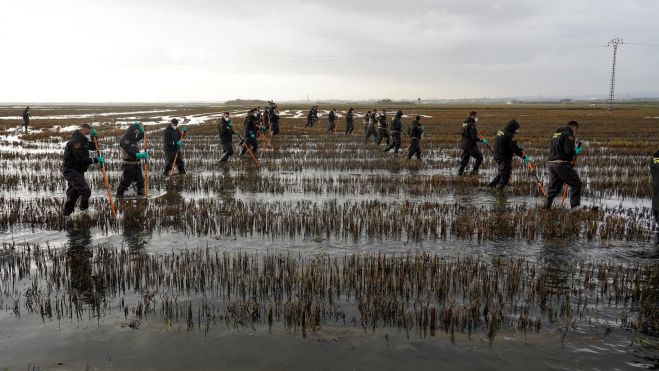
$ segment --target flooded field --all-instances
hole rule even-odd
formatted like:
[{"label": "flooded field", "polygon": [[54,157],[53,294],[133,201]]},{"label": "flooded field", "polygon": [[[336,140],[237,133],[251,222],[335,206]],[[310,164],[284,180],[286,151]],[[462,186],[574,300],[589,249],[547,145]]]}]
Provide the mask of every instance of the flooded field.
[{"label": "flooded field", "polygon": [[[163,105],[159,106],[107,106],[33,106],[30,132],[22,133],[19,107],[0,107],[0,369],[141,369],[145,368],[300,369],[479,369],[655,369],[659,367],[658,254],[654,242],[649,161],[659,142],[659,105],[624,105],[613,113],[580,105],[478,107],[480,132],[489,139],[513,117],[521,123],[518,140],[538,165],[539,175],[547,187],[546,161],[550,135],[569,120],[580,121],[579,137],[585,149],[576,167],[584,182],[584,209],[572,211],[557,198],[553,211],[543,210],[543,197],[522,161],[515,160],[512,181],[502,194],[486,187],[497,170],[490,152],[482,147],[485,160],[479,176],[458,176],[460,125],[472,107],[414,105],[403,108],[405,129],[419,113],[425,128],[421,161],[383,152],[383,147],[364,141],[361,119],[356,118],[354,135],[343,135],[345,107],[340,106],[337,133],[326,133],[326,108],[315,127],[305,128],[307,107],[281,106],[281,134],[259,141],[258,165],[248,156],[235,155],[224,164],[215,121],[229,110],[240,134],[248,107]],[[113,196],[121,175],[120,137],[133,121],[143,121],[149,141],[148,196],[113,199],[118,215],[113,218],[99,169],[93,165],[85,176],[92,189],[91,210],[63,217],[66,183],[60,171],[65,141],[82,122],[95,125]],[[188,174],[163,175],[162,131],[171,118],[190,119],[182,150]],[[373,107],[356,107],[357,117]],[[400,107],[386,107],[391,116]]]}]

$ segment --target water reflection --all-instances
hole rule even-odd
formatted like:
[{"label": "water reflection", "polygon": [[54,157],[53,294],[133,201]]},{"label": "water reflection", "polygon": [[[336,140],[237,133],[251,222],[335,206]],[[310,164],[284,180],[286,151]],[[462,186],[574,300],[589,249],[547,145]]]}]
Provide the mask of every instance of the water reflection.
[{"label": "water reflection", "polygon": [[104,297],[103,281],[94,275],[92,260],[93,255],[92,250],[92,239],[90,230],[87,228],[72,228],[67,230],[68,246],[66,250],[67,258],[67,269],[70,276],[71,287],[70,287],[73,300],[80,298],[86,304],[97,306],[100,299]]}]

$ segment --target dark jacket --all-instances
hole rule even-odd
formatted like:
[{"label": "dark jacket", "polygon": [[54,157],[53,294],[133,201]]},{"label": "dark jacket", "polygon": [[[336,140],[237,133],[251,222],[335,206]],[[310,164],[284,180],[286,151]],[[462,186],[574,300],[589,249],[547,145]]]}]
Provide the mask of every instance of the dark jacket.
[{"label": "dark jacket", "polygon": [[134,156],[141,151],[137,143],[144,138],[144,133],[138,132],[137,136],[135,133],[136,128],[132,124],[127,130],[125,134],[121,137],[120,142],[120,147],[122,150],[122,160],[125,162],[138,162],[140,161]]},{"label": "dark jacket", "polygon": [[336,119],[336,115],[334,111],[330,111],[328,116],[328,120],[331,122],[334,122]]},{"label": "dark jacket", "polygon": [[378,117],[379,127],[379,128],[386,129],[388,125],[386,114],[382,114]]},{"label": "dark jacket", "polygon": [[354,118],[353,111],[354,110],[349,110],[346,114],[346,122],[352,123]]},{"label": "dark jacket", "polygon": [[22,116],[24,121],[29,121],[30,119],[29,109],[28,111],[27,109],[25,110],[24,111]]},{"label": "dark jacket", "polygon": [[476,127],[476,123],[474,119],[469,117],[462,123],[462,135],[461,148],[467,150],[472,149],[477,147],[477,143],[481,141]]},{"label": "dark jacket", "polygon": [[420,139],[423,133],[423,129],[421,125],[417,120],[413,121],[408,130],[408,135],[412,138]]},{"label": "dark jacket", "polygon": [[653,181],[653,200],[652,205],[653,211],[659,212],[659,151],[657,151],[654,156],[651,163],[651,170]]},{"label": "dark jacket", "polygon": [[86,137],[81,134],[79,130],[75,130],[65,147],[62,171],[73,170],[83,173],[87,171],[88,166],[96,162],[95,158],[90,157],[90,151],[95,151],[96,147],[93,141],[88,141]]},{"label": "dark jacket", "polygon": [[273,109],[270,113],[270,122],[273,124],[278,124],[280,120],[280,117],[278,113],[274,110]]},{"label": "dark jacket", "polygon": [[164,151],[167,153],[175,153],[180,149],[176,143],[182,138],[182,134],[180,130],[176,128],[169,124],[165,129],[163,138],[164,140]]},{"label": "dark jacket", "polygon": [[391,123],[391,127],[392,131],[398,132],[402,131],[402,121],[401,116],[397,115],[396,115],[392,121]]},{"label": "dark jacket", "polygon": [[250,135],[252,134],[257,135],[258,127],[258,117],[254,117],[253,114],[247,116],[244,123],[244,127],[245,139],[249,139]]},{"label": "dark jacket", "polygon": [[576,154],[575,149],[576,147],[573,129],[567,126],[557,128],[556,134],[555,132],[549,142],[550,152],[548,159],[550,161],[564,161],[569,162],[573,161]]},{"label": "dark jacket", "polygon": [[220,138],[222,142],[231,142],[234,133],[231,127],[229,126],[231,122],[231,120],[227,120],[223,117],[218,120],[218,130]]},{"label": "dark jacket", "polygon": [[494,153],[494,159],[497,161],[510,161],[514,155],[521,157],[523,157],[522,149],[519,147],[515,139],[515,134],[520,126],[515,120],[511,120],[503,130],[497,132],[493,151]]}]

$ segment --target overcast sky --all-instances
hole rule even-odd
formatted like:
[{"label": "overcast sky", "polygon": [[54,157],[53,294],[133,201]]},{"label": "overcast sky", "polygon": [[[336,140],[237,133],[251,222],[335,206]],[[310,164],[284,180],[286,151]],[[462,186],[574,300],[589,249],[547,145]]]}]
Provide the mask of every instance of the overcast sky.
[{"label": "overcast sky", "polygon": [[313,99],[362,99],[387,97],[391,99],[607,95],[611,63],[611,49],[602,46],[613,37],[622,37],[627,44],[619,49],[617,91],[622,98],[627,94],[648,93],[659,94],[659,0],[323,0],[232,1],[214,0],[0,0],[0,44],[3,50],[0,67],[0,102],[202,101],[254,98],[282,100]]}]

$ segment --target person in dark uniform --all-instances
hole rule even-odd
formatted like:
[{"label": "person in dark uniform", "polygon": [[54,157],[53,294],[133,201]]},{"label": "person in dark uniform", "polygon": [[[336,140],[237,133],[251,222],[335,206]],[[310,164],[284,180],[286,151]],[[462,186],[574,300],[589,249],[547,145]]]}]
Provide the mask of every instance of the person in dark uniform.
[{"label": "person in dark uniform", "polygon": [[176,161],[176,165],[178,169],[179,174],[186,174],[182,153],[180,150],[182,146],[182,139],[187,130],[186,126],[178,127],[179,120],[174,118],[165,129],[163,138],[164,142],[165,162],[165,166],[163,174],[168,177],[170,171],[174,165],[174,161]]},{"label": "person in dark uniform", "polygon": [[305,127],[313,127],[314,121],[314,112],[316,108],[316,106],[312,106],[308,113],[306,122]]},{"label": "person in dark uniform", "polygon": [[[249,112],[245,119],[244,124],[244,143],[249,147],[251,147],[252,153],[255,154],[258,148],[258,143],[256,137],[258,133],[258,111],[254,109]],[[241,151],[239,156],[243,156],[247,151],[244,145]]]},{"label": "person in dark uniform", "polygon": [[371,112],[370,110],[364,115],[363,120],[363,132],[367,140],[368,138],[366,136],[369,130],[369,125]]},{"label": "person in dark uniform", "polygon": [[654,155],[650,164],[652,176],[653,184],[653,193],[652,208],[656,224],[658,229],[655,238],[655,247],[659,247],[659,149]]},{"label": "person in dark uniform", "polygon": [[493,150],[498,172],[495,178],[490,182],[489,186],[502,190],[510,181],[512,174],[512,159],[514,155],[521,157],[527,164],[531,159],[523,154],[523,148],[516,143],[515,136],[520,127],[519,123],[515,120],[511,120],[504,129],[497,132],[495,144]]},{"label": "person in dark uniform", "polygon": [[336,110],[335,108],[331,110],[328,115],[328,124],[327,131],[330,132],[334,132],[336,127],[336,120],[337,116],[336,114]]},{"label": "person in dark uniform", "polygon": [[346,123],[345,134],[348,135],[353,133],[354,129],[354,110],[352,107],[347,111],[346,116]]},{"label": "person in dark uniform", "polygon": [[278,109],[277,110],[276,106],[271,109],[270,114],[271,134],[271,135],[275,135],[279,134],[280,130],[279,123],[280,121],[280,117]]},{"label": "person in dark uniform", "polygon": [[414,156],[419,160],[421,159],[421,151],[420,142],[422,135],[424,131],[423,127],[420,122],[421,116],[417,115],[415,119],[408,129],[408,134],[410,138],[410,146],[409,146],[407,158],[410,159]]},{"label": "person in dark uniform", "polygon": [[386,111],[384,108],[378,118],[378,124],[376,144],[380,145],[383,139],[386,138],[387,140],[386,144],[389,145],[390,143],[390,136],[388,130],[388,124],[386,115]]},{"label": "person in dark uniform", "polygon": [[64,205],[63,216],[68,216],[74,212],[77,201],[80,200],[79,209],[83,211],[88,209],[91,191],[84,177],[84,173],[88,170],[89,165],[96,163],[103,165],[104,159],[102,156],[90,157],[90,151],[96,151],[96,146],[92,139],[96,136],[96,130],[87,124],[82,124],[79,129],[73,132],[65,147],[63,160],[62,173],[66,180],[68,185],[66,192],[67,199]]},{"label": "person in dark uniform", "polygon": [[24,111],[22,116],[23,120],[24,132],[26,133],[28,132],[28,128],[30,121],[30,108],[31,107],[27,106]]},{"label": "person in dark uniform", "polygon": [[490,142],[487,139],[481,138],[476,127],[476,124],[478,120],[478,114],[476,111],[472,111],[462,125],[462,134],[461,147],[463,151],[461,157],[461,162],[458,171],[459,176],[463,175],[466,168],[469,162],[470,158],[474,157],[475,161],[471,173],[473,175],[477,175],[483,160],[483,156],[478,146],[478,143],[488,144]]},{"label": "person in dark uniform", "polygon": [[580,203],[582,186],[582,182],[578,174],[574,168],[574,158],[582,152],[582,147],[575,145],[575,136],[579,126],[576,121],[571,121],[565,126],[558,128],[551,138],[549,143],[550,153],[548,159],[547,168],[549,172],[549,184],[545,208],[550,209],[554,200],[561,192],[565,183],[570,186],[570,202],[571,208],[579,207]]},{"label": "person in dark uniform", "polygon": [[401,135],[403,126],[402,121],[403,112],[399,110],[396,114],[394,118],[391,123],[391,132],[392,142],[385,148],[384,152],[387,152],[393,148],[396,155],[401,147]]},{"label": "person in dark uniform", "polygon": [[230,115],[229,112],[225,112],[222,118],[218,122],[218,128],[220,140],[223,148],[223,155],[220,159],[220,162],[224,162],[228,161],[229,157],[233,155],[234,152],[232,139],[234,134],[232,127],[233,127],[233,123],[230,119]]},{"label": "person in dark uniform", "polygon": [[364,143],[368,142],[368,139],[372,136],[374,137],[374,141],[377,137],[376,124],[376,110],[369,111],[367,115],[368,119],[368,123],[365,134],[365,138]]},{"label": "person in dark uniform", "polygon": [[138,144],[144,137],[144,127],[138,122],[134,122],[127,130],[120,140],[120,147],[122,151],[122,169],[123,173],[116,194],[117,197],[123,197],[126,190],[135,182],[136,188],[136,194],[143,197],[145,183],[140,162],[140,160],[149,158],[147,151],[140,151]]}]

